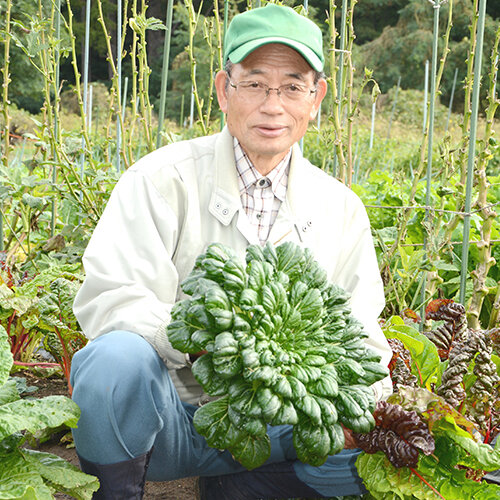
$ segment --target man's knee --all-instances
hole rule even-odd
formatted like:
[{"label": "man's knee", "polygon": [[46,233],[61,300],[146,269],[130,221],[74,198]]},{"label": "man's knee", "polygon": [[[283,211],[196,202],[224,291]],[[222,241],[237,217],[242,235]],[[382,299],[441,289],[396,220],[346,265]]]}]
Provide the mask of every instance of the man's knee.
[{"label": "man's knee", "polygon": [[125,331],[115,331],[101,336],[91,342],[74,356],[72,363],[72,370],[71,377],[73,386],[84,383],[94,385],[97,378],[100,386],[108,385],[116,381],[123,381],[124,377],[128,379],[137,376],[141,377],[145,368],[149,369],[156,364],[160,366],[162,362],[153,347],[143,338],[137,334]]}]

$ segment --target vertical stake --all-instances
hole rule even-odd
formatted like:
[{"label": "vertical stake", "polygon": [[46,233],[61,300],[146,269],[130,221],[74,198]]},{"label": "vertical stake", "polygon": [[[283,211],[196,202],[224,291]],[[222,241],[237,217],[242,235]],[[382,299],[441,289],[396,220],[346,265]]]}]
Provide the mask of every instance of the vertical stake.
[{"label": "vertical stake", "polygon": [[448,110],[445,131],[448,131],[449,125],[452,109],[457,78],[458,72],[458,68],[456,68],[454,74],[454,76],[450,98]]},{"label": "vertical stake", "polygon": [[169,59],[171,39],[172,29],[172,22],[173,0],[168,0],[166,19],[166,28],[163,53],[162,76],[161,82],[160,105],[158,126],[156,147],[159,148],[161,144],[161,134],[163,127],[165,113],[167,88],[169,65]]},{"label": "vertical stake", "polygon": [[473,174],[475,162],[475,152],[478,114],[479,100],[479,93],[481,82],[481,74],[484,33],[486,9],[486,0],[480,0],[474,65],[474,76],[471,115],[471,121],[468,158],[465,204],[464,210],[465,214],[464,219],[463,237],[461,267],[459,300],[461,304],[465,305],[466,296],[466,283],[468,271],[469,238],[470,236],[470,216]]},{"label": "vertical stake", "polygon": [[[117,0],[117,76],[118,80],[117,97],[118,103],[117,109],[120,110],[121,100],[121,90],[122,68],[122,47],[121,49],[122,41],[122,0]],[[116,120],[116,169],[119,173],[121,169],[120,155],[121,145],[121,130],[120,117],[118,113]]]},{"label": "vertical stake", "polygon": [[[55,92],[59,93],[60,78],[59,63],[60,53],[59,48],[61,16],[61,0],[57,0],[56,7],[55,28],[56,26],[56,38],[58,42],[55,51],[56,60],[55,77]],[[51,219],[50,232],[52,238],[55,233],[56,220],[57,216],[57,212],[56,197],[54,196],[51,202]],[[52,184],[54,188],[57,181],[57,168],[54,160],[52,168]],[[54,116],[54,135],[57,139],[58,135],[59,126],[58,119],[58,113],[56,112]],[[55,147],[53,146],[52,156],[55,160]],[[0,238],[0,245],[3,241],[3,238]]]},{"label": "vertical stake", "polygon": [[390,135],[392,123],[394,117],[397,101],[398,94],[400,87],[401,77],[399,74],[395,93],[393,104],[391,111],[388,128],[386,142],[390,139]]},{"label": "vertical stake", "polygon": [[426,128],[427,117],[428,97],[428,93],[429,71],[429,62],[430,61],[426,60],[425,65],[424,89],[424,94],[423,117],[423,129],[422,127],[423,134],[425,134]]},{"label": "vertical stake", "polygon": [[[88,86],[89,64],[89,52],[90,24],[91,0],[86,0],[86,12],[85,31],[84,54],[83,83],[83,108],[85,114],[87,112],[88,100]],[[80,175],[82,179],[84,175],[85,149],[85,140],[82,136],[82,151],[80,159]]]},{"label": "vertical stake", "polygon": [[[436,93],[437,54],[438,48],[439,24],[439,17],[442,0],[434,0],[432,3],[434,11],[433,23],[432,67],[430,76],[431,82],[429,112],[428,152],[427,159],[426,182],[426,200],[425,219],[427,223],[427,228],[429,227],[430,217],[429,207],[431,202],[431,185],[432,165],[433,145],[434,113]],[[426,271],[424,271],[423,278],[423,284],[421,289],[422,307],[421,313],[422,321],[421,323],[422,329],[425,322],[426,281],[427,277]],[[427,236],[424,225],[424,261],[427,257]],[[428,66],[428,61],[426,61],[426,88],[429,75]],[[426,123],[424,121],[424,133]]]}]

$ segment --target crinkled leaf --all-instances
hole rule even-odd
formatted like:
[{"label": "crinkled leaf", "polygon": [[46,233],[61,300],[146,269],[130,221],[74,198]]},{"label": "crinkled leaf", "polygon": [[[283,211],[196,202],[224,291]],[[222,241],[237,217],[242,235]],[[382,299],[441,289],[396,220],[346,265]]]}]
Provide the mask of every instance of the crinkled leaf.
[{"label": "crinkled leaf", "polygon": [[4,405],[17,400],[20,399],[19,393],[15,379],[8,379],[4,385],[0,386],[0,406]]},{"label": "crinkled leaf", "polygon": [[9,344],[8,339],[7,333],[4,327],[0,325],[0,386],[4,384],[8,379],[13,363],[13,359]]},{"label": "crinkled leaf", "polygon": [[42,399],[30,400],[19,400],[4,405],[0,407],[0,441],[12,434],[16,432],[25,430],[32,433],[48,428],[55,428],[64,424],[70,427],[76,427],[80,412],[79,408],[73,401],[66,397],[62,396],[49,396]]},{"label": "crinkled leaf", "polygon": [[409,410],[414,410],[425,417],[431,431],[436,427],[449,426],[453,427],[453,432],[466,437],[470,437],[474,427],[472,423],[464,417],[461,413],[444,401],[444,399],[424,388],[405,387],[400,388],[397,394],[396,392],[388,398],[388,402],[399,404]]},{"label": "crinkled leaf", "polygon": [[27,463],[47,481],[60,492],[66,493],[79,500],[84,500],[91,499],[93,494],[99,487],[99,483],[96,477],[83,473],[79,469],[63,459],[50,453],[45,453],[34,450],[23,450],[23,454]]}]

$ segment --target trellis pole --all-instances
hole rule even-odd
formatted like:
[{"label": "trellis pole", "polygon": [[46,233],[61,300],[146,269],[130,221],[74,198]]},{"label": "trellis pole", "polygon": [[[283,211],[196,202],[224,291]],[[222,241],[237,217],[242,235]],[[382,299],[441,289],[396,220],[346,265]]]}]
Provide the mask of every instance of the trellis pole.
[{"label": "trellis pole", "polygon": [[[86,3],[85,34],[84,51],[83,76],[83,108],[85,112],[87,112],[88,106],[88,86],[89,64],[89,56],[90,22],[91,4],[91,0],[87,0]],[[86,138],[82,137],[82,150],[80,158],[80,175],[83,180],[84,174],[85,152],[85,139]]]},{"label": "trellis pole", "polygon": [[[120,110],[121,101],[122,61],[122,48],[121,50],[122,42],[122,0],[117,0],[117,51],[117,80],[118,78],[117,87],[117,109]],[[120,154],[121,146],[121,128],[119,112],[116,119],[116,168],[118,172],[121,170]]]},{"label": "trellis pole", "polygon": [[458,72],[458,68],[456,68],[454,73],[454,77],[452,87],[449,104],[446,123],[445,132],[448,131],[449,125],[452,109],[457,79]]},{"label": "trellis pole", "polygon": [[[426,227],[429,228],[430,218],[431,188],[432,165],[433,145],[434,118],[435,110],[437,65],[437,60],[439,29],[439,21],[440,7],[447,0],[429,0],[434,9],[433,22],[433,36],[432,55],[430,79],[429,116],[428,135],[426,181],[426,204],[425,215]],[[427,272],[424,270],[421,293],[422,303],[422,309],[421,316],[425,321],[426,284]],[[427,257],[427,248],[428,238],[424,229],[424,261]],[[428,61],[426,61],[426,76],[429,77]],[[428,83],[426,77],[426,87],[427,88]],[[426,124],[424,120],[424,133]]]},{"label": "trellis pole", "polygon": [[424,88],[424,94],[423,117],[423,124],[422,128],[423,134],[425,134],[426,128],[427,117],[428,97],[428,93],[429,71],[429,62],[430,61],[426,60],[425,65]]},{"label": "trellis pole", "polygon": [[[61,14],[60,10],[61,8],[61,0],[56,1],[55,24],[57,44],[55,51],[56,63],[55,72],[55,92],[59,92],[60,78],[60,73],[59,60],[60,56],[59,45],[60,36]],[[53,196],[51,203],[51,217],[50,232],[52,238],[55,234],[55,230],[57,214],[56,196]],[[58,113],[54,113],[54,137],[58,137],[59,122],[58,121]],[[57,181],[57,168],[54,161],[52,168],[52,185],[55,186]],[[55,157],[55,144],[52,147],[52,156]]]},{"label": "trellis pole", "polygon": [[341,17],[340,36],[339,59],[338,82],[339,107],[339,117],[342,117],[342,110],[343,88],[343,80],[344,74],[343,69],[344,63],[345,41],[346,22],[347,16],[347,10],[348,0],[343,0],[342,3]]},{"label": "trellis pole", "polygon": [[[224,45],[225,37],[227,29],[228,15],[228,8],[229,0],[224,0],[223,24],[222,45],[222,49],[224,53]],[[224,128],[225,124],[225,115],[221,110],[220,117],[220,127],[221,131]],[[226,61],[222,60],[223,70],[225,65]]]},{"label": "trellis pole", "polygon": [[376,110],[376,99],[372,97],[372,101],[371,122],[371,126],[369,144],[369,150],[373,149],[374,135],[375,124]]},{"label": "trellis pole", "polygon": [[480,0],[477,30],[477,38],[475,51],[473,88],[471,114],[471,123],[470,128],[467,173],[464,214],[463,239],[461,261],[460,289],[459,298],[460,303],[465,305],[466,293],[466,283],[468,271],[468,262],[470,230],[470,217],[473,175],[475,160],[475,153],[479,100],[479,94],[481,79],[482,58],[484,34],[486,7],[486,0]]},{"label": "trellis pole", "polygon": [[401,76],[399,75],[398,77],[396,89],[393,104],[391,111],[388,128],[386,142],[390,139],[390,136],[391,128],[395,112],[397,101],[398,94],[400,87],[401,80]]},{"label": "trellis pole", "polygon": [[159,117],[156,146],[159,148],[161,144],[161,134],[163,127],[165,112],[167,87],[169,66],[169,58],[171,41],[172,27],[173,0],[168,0],[166,19],[166,28],[163,53],[162,76],[161,84],[160,103]]}]

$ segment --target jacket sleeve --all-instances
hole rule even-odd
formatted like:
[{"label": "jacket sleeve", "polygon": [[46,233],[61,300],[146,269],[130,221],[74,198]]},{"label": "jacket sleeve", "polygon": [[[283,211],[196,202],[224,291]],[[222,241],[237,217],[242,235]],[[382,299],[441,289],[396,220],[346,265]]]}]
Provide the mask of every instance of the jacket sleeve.
[{"label": "jacket sleeve", "polygon": [[[366,340],[367,344],[381,356],[381,363],[387,367],[392,357],[392,351],[378,323],[378,319],[385,305],[384,289],[380,274],[371,232],[370,223],[364,207],[361,200],[351,191],[346,201],[342,246],[336,271],[336,281],[351,293],[351,306],[353,316],[362,322],[369,336]],[[393,392],[391,377],[387,377],[373,385],[377,399],[385,399]]]},{"label": "jacket sleeve", "polygon": [[83,257],[86,278],[74,302],[74,312],[86,336],[91,340],[110,331],[125,330],[139,334],[152,344],[169,368],[177,369],[186,366],[187,356],[172,348],[166,334],[166,327],[170,320],[170,311],[176,299],[179,277],[172,260],[179,231],[179,217],[140,169],[131,169],[124,173],[115,187],[102,216],[96,227]]}]

